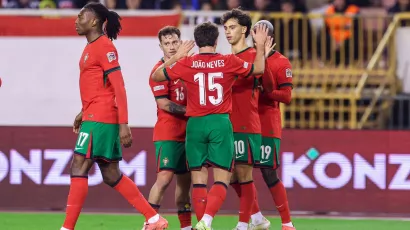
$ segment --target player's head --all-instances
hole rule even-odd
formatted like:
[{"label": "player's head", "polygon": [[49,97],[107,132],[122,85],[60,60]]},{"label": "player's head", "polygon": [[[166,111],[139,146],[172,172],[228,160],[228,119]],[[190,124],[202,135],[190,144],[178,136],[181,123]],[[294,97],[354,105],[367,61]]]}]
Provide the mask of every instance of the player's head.
[{"label": "player's head", "polygon": [[116,39],[121,29],[121,24],[120,22],[121,18],[116,12],[108,10],[105,6],[100,3],[96,3],[92,2],[85,5],[78,15],[76,22],[76,30],[79,35],[86,35],[92,31],[96,30],[97,31],[103,33],[104,29],[103,27],[105,22],[105,32],[108,38],[112,40]]},{"label": "player's head", "polygon": [[233,10],[227,12],[222,16],[221,21],[221,22],[224,26],[225,31],[225,35],[229,43],[233,45],[236,44],[247,37],[250,33],[252,22],[250,16],[246,13],[240,9],[231,9]]},{"label": "player's head", "polygon": [[207,47],[212,47],[216,48],[218,36],[219,36],[219,32],[218,27],[213,23],[209,22],[205,22],[201,24],[200,24],[195,27],[194,33],[194,37],[196,45],[200,48]]},{"label": "player's head", "polygon": [[181,37],[181,33],[179,29],[173,26],[166,26],[161,29],[158,33],[158,38],[160,43],[160,47],[163,52],[165,57],[169,58],[173,56],[177,51],[182,43],[180,37]]},{"label": "player's head", "polygon": [[255,28],[263,24],[265,24],[268,29],[268,36],[269,36],[273,37],[274,35],[274,28],[271,22],[270,22],[266,20],[262,20],[258,21],[253,27],[253,30],[257,29]]}]

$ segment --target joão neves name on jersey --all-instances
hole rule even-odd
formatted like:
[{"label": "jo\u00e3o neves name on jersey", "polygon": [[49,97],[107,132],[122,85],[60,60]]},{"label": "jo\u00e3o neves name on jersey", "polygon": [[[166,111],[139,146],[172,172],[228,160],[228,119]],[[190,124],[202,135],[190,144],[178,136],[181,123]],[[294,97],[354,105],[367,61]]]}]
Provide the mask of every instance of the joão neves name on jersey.
[{"label": "jo\u00e3o neves name on jersey", "polygon": [[225,66],[224,61],[225,60],[214,60],[209,62],[205,62],[200,60],[196,61],[193,61],[192,64],[191,68],[220,68]]}]

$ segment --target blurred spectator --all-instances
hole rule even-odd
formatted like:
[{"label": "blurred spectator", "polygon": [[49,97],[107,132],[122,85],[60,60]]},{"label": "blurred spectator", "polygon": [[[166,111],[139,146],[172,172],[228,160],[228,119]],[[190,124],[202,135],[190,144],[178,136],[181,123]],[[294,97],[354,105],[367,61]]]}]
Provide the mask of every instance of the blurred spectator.
[{"label": "blurred spectator", "polygon": [[239,8],[237,7],[241,6],[241,1],[239,0],[228,0],[224,1],[219,1],[216,6],[217,9],[220,10],[230,10],[235,8]]},{"label": "blurred spectator", "polygon": [[262,12],[273,11],[278,11],[278,5],[279,1],[261,0],[253,0],[253,6],[248,8],[250,8],[250,9]]},{"label": "blurred spectator", "polygon": [[[212,11],[213,6],[212,5],[210,0],[202,0],[201,9],[199,10],[206,11]],[[204,16],[200,16],[196,18],[196,24],[200,24],[201,23],[210,21],[211,22],[215,22],[215,18],[213,17]]]},{"label": "blurred spectator", "polygon": [[21,9],[28,8],[34,9],[39,7],[39,2],[35,0],[10,0],[12,1],[8,1],[5,7],[6,8],[17,8]]},{"label": "blurred spectator", "polygon": [[[326,50],[326,54],[328,61],[332,53],[336,54],[335,55],[335,64],[337,65],[341,64],[343,59],[345,64],[349,64],[351,60],[350,59],[350,40],[358,41],[358,22],[356,18],[351,16],[359,14],[360,9],[355,4],[351,4],[349,0],[334,0],[332,4],[327,8],[326,13],[327,18],[325,19],[326,29],[326,43],[327,45]],[[353,55],[356,60],[358,53],[358,48],[357,46],[358,42],[354,42],[355,47],[353,49],[354,53]],[[346,16],[334,16],[337,14],[341,14]],[[320,38],[318,40],[320,43]]]},{"label": "blurred spectator", "polygon": [[[273,20],[271,21],[275,28],[275,36],[278,50],[290,59],[295,59],[302,58],[302,53],[306,48],[309,53],[305,55],[310,55],[312,44],[312,32],[310,24],[308,20],[304,21],[303,19],[294,19],[290,17],[284,17],[286,18],[277,19],[277,21]],[[281,12],[290,14],[295,13],[296,7],[294,0],[281,0],[280,2]],[[298,42],[295,45],[294,39]]]},{"label": "blurred spectator", "polygon": [[112,9],[139,9],[141,4],[142,0],[106,0],[106,4],[107,8]]},{"label": "blurred spectator", "polygon": [[39,5],[39,8],[42,9],[56,9],[57,7],[56,3],[52,0],[42,0]]},{"label": "blurred spectator", "polygon": [[410,12],[410,0],[398,0],[396,4],[387,11],[390,13],[395,13],[406,12]]}]

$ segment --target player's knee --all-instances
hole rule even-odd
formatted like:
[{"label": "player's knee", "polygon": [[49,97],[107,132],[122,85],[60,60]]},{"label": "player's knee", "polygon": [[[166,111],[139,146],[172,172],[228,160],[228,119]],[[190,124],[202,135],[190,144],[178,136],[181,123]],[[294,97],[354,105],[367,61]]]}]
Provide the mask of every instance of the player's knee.
[{"label": "player's knee", "polygon": [[267,186],[270,187],[274,186],[275,185],[279,182],[279,178],[276,170],[267,168],[263,168],[262,170],[261,168],[261,173]]},{"label": "player's knee", "polygon": [[250,165],[237,165],[235,168],[235,173],[240,184],[241,183],[248,182],[253,180],[253,176],[252,171],[253,173],[253,167]]},{"label": "player's knee", "polygon": [[167,171],[162,171],[157,174],[156,185],[159,190],[164,191],[167,189],[172,180],[173,176],[173,172]]},{"label": "player's knee", "polygon": [[103,174],[103,179],[104,183],[112,187],[115,187],[116,183],[117,185],[122,176],[120,173],[120,175],[112,174]]},{"label": "player's knee", "polygon": [[88,176],[88,173],[93,164],[92,160],[87,159],[86,160],[84,156],[77,155],[74,155],[73,158],[70,169],[70,175],[73,176]]}]

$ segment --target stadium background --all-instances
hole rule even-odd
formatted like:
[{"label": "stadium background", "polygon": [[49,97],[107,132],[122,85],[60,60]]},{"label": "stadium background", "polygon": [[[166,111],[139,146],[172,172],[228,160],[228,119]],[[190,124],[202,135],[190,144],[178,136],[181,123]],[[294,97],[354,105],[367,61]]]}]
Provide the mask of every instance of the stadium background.
[{"label": "stadium background", "polygon": [[[353,25],[342,49],[334,50],[329,29],[332,25],[324,14],[329,6],[328,1],[270,1],[256,0],[241,3],[246,9],[250,9],[253,22],[262,19],[271,20],[275,26],[277,49],[291,58],[294,76],[293,100],[290,106],[282,106],[284,126],[281,175],[288,192],[291,209],[296,214],[400,217],[409,215],[410,166],[409,119],[410,104],[409,45],[410,31],[407,26],[410,16],[406,12],[410,7],[407,1],[354,1],[360,8],[360,13],[352,18]],[[0,210],[5,211],[64,211],[69,185],[68,167],[75,137],[71,129],[73,119],[81,107],[78,85],[78,60],[87,41],[75,34],[74,21],[79,8],[87,2],[79,1],[3,1],[0,11],[0,76],[3,82],[0,91]],[[116,43],[128,93],[130,124],[133,128],[134,146],[124,150],[123,172],[132,178],[146,196],[155,180],[154,147],[152,141],[152,128],[156,120],[156,106],[148,86],[149,71],[162,55],[158,46],[157,31],[164,25],[179,25],[184,39],[192,39],[194,25],[209,20],[217,22],[224,10],[237,6],[240,1],[142,1],[120,2],[106,1],[107,5],[117,9],[123,20],[123,31]],[[96,167],[89,179],[91,188],[84,209],[93,212],[133,212],[132,208],[117,194],[104,185]],[[270,195],[257,171],[256,179],[261,207],[265,213],[276,213]],[[173,186],[168,189],[161,208],[162,212],[174,212]],[[221,213],[235,214],[238,209],[238,198],[229,195]],[[218,52],[229,53],[230,49],[220,26],[220,37],[218,41]],[[61,9],[37,9],[57,7]],[[10,9],[6,8],[34,8],[30,9]]]}]

